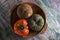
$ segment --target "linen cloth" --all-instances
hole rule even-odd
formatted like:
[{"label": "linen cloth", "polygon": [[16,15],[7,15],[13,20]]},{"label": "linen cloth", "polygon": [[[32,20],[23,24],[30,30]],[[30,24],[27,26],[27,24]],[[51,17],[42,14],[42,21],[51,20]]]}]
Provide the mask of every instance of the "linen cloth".
[{"label": "linen cloth", "polygon": [[46,18],[48,26],[48,27],[45,33],[41,35],[41,34],[38,35],[32,38],[28,39],[27,40],[56,40],[60,40],[60,18],[59,20],[60,16],[60,8],[59,10],[60,6],[60,1],[58,0],[0,0],[0,40],[25,40],[27,39],[25,39],[15,34],[11,26],[10,21],[10,16],[9,11],[13,6],[22,2],[33,2],[39,5],[43,8],[46,13]]}]

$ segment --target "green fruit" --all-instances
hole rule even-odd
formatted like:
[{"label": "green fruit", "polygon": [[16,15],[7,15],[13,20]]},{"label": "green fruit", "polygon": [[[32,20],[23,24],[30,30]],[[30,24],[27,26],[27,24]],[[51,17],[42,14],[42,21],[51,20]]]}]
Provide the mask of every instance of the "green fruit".
[{"label": "green fruit", "polygon": [[44,21],[43,17],[38,14],[33,14],[31,18],[30,16],[29,22],[29,26],[32,30],[38,32],[36,31],[40,31],[43,27],[44,23]]},{"label": "green fruit", "polygon": [[18,17],[22,18],[26,18],[30,17],[33,13],[32,7],[28,4],[22,4],[18,6],[17,9],[17,13]]}]

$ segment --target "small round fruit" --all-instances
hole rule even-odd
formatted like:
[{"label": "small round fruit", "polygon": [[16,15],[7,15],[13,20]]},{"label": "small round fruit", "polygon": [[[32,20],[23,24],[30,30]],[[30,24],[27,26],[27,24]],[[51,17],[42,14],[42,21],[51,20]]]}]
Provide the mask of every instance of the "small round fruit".
[{"label": "small round fruit", "polygon": [[33,14],[32,17],[30,17],[29,21],[28,19],[29,23],[29,26],[32,30],[37,32],[41,30],[42,29],[44,24],[44,20],[43,17],[38,14]]},{"label": "small round fruit", "polygon": [[21,18],[26,18],[30,17],[33,13],[33,11],[32,7],[28,4],[22,4],[18,6],[17,9],[17,15]]},{"label": "small round fruit", "polygon": [[28,24],[26,20],[24,19],[20,19],[22,20],[18,20],[14,25],[14,32],[20,36],[24,36],[23,37],[28,35],[29,33],[29,27],[26,25]]}]

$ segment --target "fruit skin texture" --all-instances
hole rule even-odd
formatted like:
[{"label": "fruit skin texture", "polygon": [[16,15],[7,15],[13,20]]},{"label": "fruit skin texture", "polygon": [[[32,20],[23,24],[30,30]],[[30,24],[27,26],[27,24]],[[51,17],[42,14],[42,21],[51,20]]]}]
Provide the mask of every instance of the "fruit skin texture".
[{"label": "fruit skin texture", "polygon": [[43,17],[38,14],[33,14],[32,17],[30,17],[29,21],[28,19],[29,23],[29,26],[32,30],[36,32],[40,31],[43,27],[44,23],[44,21]]},{"label": "fruit skin texture", "polygon": [[[29,33],[29,27],[26,25],[28,24],[26,20],[24,19],[20,19],[22,20],[18,20],[14,25],[14,32],[19,35],[25,37],[23,36],[27,36]],[[22,26],[21,27],[21,25],[22,25]]]},{"label": "fruit skin texture", "polygon": [[18,17],[23,18],[29,18],[33,13],[33,11],[32,7],[28,4],[22,4],[18,6],[17,9],[17,13]]}]

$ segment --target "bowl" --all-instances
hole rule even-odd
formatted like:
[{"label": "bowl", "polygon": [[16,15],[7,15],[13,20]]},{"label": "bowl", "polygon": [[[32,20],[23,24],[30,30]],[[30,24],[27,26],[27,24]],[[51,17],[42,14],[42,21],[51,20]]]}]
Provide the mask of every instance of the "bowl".
[{"label": "bowl", "polygon": [[25,3],[30,5],[33,9],[33,13],[35,13],[39,14],[43,17],[44,21],[44,24],[42,29],[40,29],[42,30],[38,32],[28,33],[30,34],[24,37],[25,38],[30,38],[36,36],[36,35],[45,33],[46,29],[47,29],[46,16],[46,15],[42,7],[34,3],[28,2],[24,2],[17,5],[12,6],[14,7],[9,11],[11,17],[10,22],[13,29],[13,27],[15,22],[20,19],[17,14],[17,10],[16,12],[18,6],[21,4],[25,4]]}]

